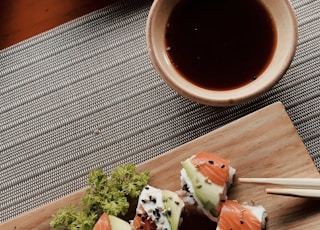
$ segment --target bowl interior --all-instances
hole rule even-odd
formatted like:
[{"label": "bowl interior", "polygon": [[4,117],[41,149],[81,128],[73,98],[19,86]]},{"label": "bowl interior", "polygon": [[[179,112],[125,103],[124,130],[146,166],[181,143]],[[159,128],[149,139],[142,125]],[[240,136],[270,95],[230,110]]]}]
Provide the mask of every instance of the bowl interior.
[{"label": "bowl interior", "polygon": [[166,49],[165,38],[166,28],[167,22],[172,11],[175,6],[180,0],[155,0],[152,6],[148,17],[146,33],[147,33],[147,42],[149,54],[152,62],[155,68],[159,74],[167,84],[181,95],[194,101],[199,103],[216,106],[228,106],[241,103],[253,99],[271,88],[282,76],[290,65],[295,53],[297,42],[297,23],[293,9],[289,1],[285,0],[261,0],[269,12],[273,19],[277,36],[277,42],[273,56],[268,66],[258,79],[240,88],[230,90],[220,91],[209,90],[201,88],[184,79],[176,70],[171,63],[167,55]]}]

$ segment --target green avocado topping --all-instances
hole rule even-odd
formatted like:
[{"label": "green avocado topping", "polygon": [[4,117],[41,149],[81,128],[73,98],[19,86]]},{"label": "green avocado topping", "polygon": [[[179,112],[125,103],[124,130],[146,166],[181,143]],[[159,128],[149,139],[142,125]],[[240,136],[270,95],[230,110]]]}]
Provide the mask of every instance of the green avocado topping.
[{"label": "green avocado topping", "polygon": [[190,159],[188,159],[184,161],[183,160],[182,165],[186,173],[192,184],[192,190],[193,190],[196,197],[201,203],[204,208],[205,209],[210,212],[210,214],[214,216],[214,217],[218,217],[219,212],[218,214],[219,207],[222,197],[225,188],[212,182],[210,183],[206,182],[208,181],[206,177],[202,175],[192,163]]}]

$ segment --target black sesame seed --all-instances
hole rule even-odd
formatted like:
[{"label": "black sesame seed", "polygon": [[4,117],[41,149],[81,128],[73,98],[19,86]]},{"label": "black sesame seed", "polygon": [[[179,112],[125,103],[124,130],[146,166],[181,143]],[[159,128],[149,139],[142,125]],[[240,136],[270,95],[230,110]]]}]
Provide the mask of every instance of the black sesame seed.
[{"label": "black sesame seed", "polygon": [[160,218],[161,215],[159,209],[156,209],[156,214],[157,218]]},{"label": "black sesame seed", "polygon": [[179,205],[180,203],[181,202],[175,201],[175,204]]},{"label": "black sesame seed", "polygon": [[182,188],[182,190],[189,192],[190,192],[188,187],[187,184],[184,184]]},{"label": "black sesame seed", "polygon": [[142,201],[141,199],[142,203],[146,203],[146,202],[143,198]]},{"label": "black sesame seed", "polygon": [[211,164],[214,164],[214,161],[212,160],[207,161]]},{"label": "black sesame seed", "polygon": [[144,188],[147,190],[149,190],[149,187],[147,186]]},{"label": "black sesame seed", "polygon": [[240,224],[244,224],[243,220],[240,220]]},{"label": "black sesame seed", "polygon": [[221,168],[225,168],[225,165],[221,165]]},{"label": "black sesame seed", "polygon": [[140,213],[138,213],[137,216],[140,217],[143,215]]}]

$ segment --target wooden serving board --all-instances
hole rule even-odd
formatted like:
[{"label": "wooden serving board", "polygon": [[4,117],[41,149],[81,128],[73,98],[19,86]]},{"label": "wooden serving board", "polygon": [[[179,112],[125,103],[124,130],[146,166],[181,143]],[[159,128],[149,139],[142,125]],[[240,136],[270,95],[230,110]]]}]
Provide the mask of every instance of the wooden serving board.
[{"label": "wooden serving board", "polygon": [[[265,185],[239,184],[236,178],[243,177],[300,177],[319,178],[320,176],[310,156],[284,108],[281,102],[277,102],[224,126],[138,166],[138,170],[147,170],[151,172],[150,185],[163,189],[176,190],[180,188],[179,173],[181,169],[180,162],[199,151],[209,151],[230,160],[231,165],[237,169],[235,181],[229,193],[229,199],[235,199],[241,202],[253,202],[264,206],[268,213],[268,223],[267,228],[272,230],[291,229],[319,229],[320,223],[320,200],[313,200],[305,198],[289,197],[265,194]],[[84,189],[13,219],[0,225],[0,229],[50,229],[49,224],[52,215],[59,209],[72,202],[77,203],[84,194]]]}]

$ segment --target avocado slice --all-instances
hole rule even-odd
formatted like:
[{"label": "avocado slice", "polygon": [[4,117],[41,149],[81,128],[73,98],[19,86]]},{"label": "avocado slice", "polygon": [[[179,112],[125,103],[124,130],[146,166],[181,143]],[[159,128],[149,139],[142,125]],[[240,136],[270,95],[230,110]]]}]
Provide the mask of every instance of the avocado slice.
[{"label": "avocado slice", "polygon": [[109,219],[111,227],[112,230],[130,230],[132,229],[129,223],[115,216],[111,215],[109,215]]},{"label": "avocado slice", "polygon": [[166,215],[171,226],[171,229],[174,230],[178,230],[182,210],[184,207],[184,203],[176,193],[168,190],[163,190],[162,192],[164,207],[166,211]]},{"label": "avocado slice", "polygon": [[192,163],[190,158],[182,162],[183,170],[185,170],[186,174],[189,179],[191,183],[192,188],[189,188],[191,192],[193,192],[195,196],[196,200],[200,201],[205,210],[209,211],[209,213],[215,217],[218,217],[219,213],[219,208],[221,200],[224,199],[225,187],[216,184],[212,182],[210,183],[206,182],[207,178],[201,174]]}]

